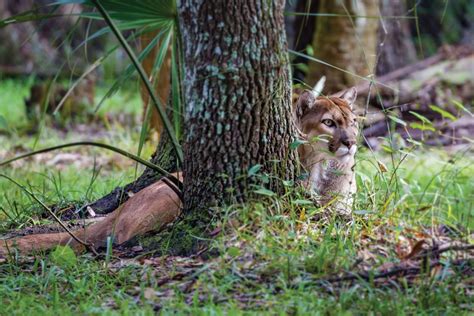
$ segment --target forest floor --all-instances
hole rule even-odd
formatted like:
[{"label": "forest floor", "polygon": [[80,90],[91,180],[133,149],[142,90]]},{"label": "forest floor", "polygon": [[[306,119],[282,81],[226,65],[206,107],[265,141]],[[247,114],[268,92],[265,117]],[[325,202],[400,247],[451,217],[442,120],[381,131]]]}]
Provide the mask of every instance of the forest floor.
[{"label": "forest floor", "polygon": [[[220,221],[215,223],[214,237],[197,255],[186,257],[159,254],[148,247],[145,240],[136,240],[132,246],[106,251],[100,259],[88,254],[76,255],[66,247],[25,257],[13,254],[9,259],[0,259],[0,315],[25,314],[153,314],[157,312],[196,314],[239,314],[249,312],[261,314],[438,314],[467,315],[474,312],[474,180],[474,159],[472,144],[452,151],[434,147],[398,148],[382,146],[385,150],[376,153],[362,147],[357,156],[357,176],[358,192],[354,207],[354,218],[350,223],[336,218],[313,219],[324,212],[290,186],[282,197],[262,188],[254,188],[262,196],[243,205],[234,205],[221,209]],[[45,127],[34,133],[28,133],[28,122],[24,113],[23,100],[28,94],[28,82],[0,81],[0,161],[31,150],[78,140],[97,140],[137,154],[140,135],[141,104],[138,94],[122,92],[107,101],[99,111],[95,122],[75,122],[68,129]],[[18,181],[48,205],[57,205],[62,210],[83,205],[134,179],[143,169],[126,159],[102,150],[80,147],[40,155],[0,168],[0,172]],[[0,236],[14,230],[51,223],[40,206],[19,188],[0,178]],[[171,228],[159,244],[172,247],[176,232]],[[147,158],[154,149],[151,141],[141,151],[141,157]]]}]

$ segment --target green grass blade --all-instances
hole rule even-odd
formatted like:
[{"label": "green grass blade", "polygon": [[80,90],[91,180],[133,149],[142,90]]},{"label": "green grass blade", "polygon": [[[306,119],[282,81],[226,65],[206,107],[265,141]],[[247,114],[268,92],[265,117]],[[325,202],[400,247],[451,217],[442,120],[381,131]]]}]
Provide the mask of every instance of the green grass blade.
[{"label": "green grass blade", "polygon": [[370,78],[362,76],[331,64],[326,62],[322,60],[302,53],[289,49],[289,53],[297,56],[302,57],[311,61],[316,62],[335,69],[355,77],[361,79],[365,81],[372,82],[378,85],[383,86],[391,90],[397,91],[394,88],[389,86]]},{"label": "green grass blade", "polygon": [[172,62],[171,77],[172,75],[171,82],[172,87],[171,91],[172,95],[173,117],[173,122],[176,133],[179,140],[182,134],[181,128],[182,114],[183,112],[181,98],[180,83],[181,81],[179,75],[179,71],[178,54],[179,50],[177,44],[176,35],[173,39]]}]

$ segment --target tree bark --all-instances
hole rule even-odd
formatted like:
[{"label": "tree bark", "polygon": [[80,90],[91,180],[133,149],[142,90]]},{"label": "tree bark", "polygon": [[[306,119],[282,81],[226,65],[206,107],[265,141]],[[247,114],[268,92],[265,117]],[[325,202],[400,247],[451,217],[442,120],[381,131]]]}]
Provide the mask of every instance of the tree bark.
[{"label": "tree bark", "polygon": [[[249,183],[245,175],[250,167],[257,164],[263,165],[266,172],[277,170],[279,177],[292,179],[294,172],[295,153],[289,150],[293,129],[290,116],[291,100],[290,76],[283,16],[284,0],[254,0],[226,1],[182,0],[179,6],[179,13],[185,61],[185,98],[184,183],[184,211],[201,210],[227,202],[241,202],[245,200]],[[275,189],[276,181],[270,187]]]},{"label": "tree bark", "polygon": [[416,62],[416,52],[410,31],[409,20],[401,18],[389,18],[395,16],[403,16],[407,15],[406,5],[404,0],[380,0],[380,10],[382,15],[378,31],[378,56],[376,72],[377,75],[383,75],[412,63]]},{"label": "tree bark", "polygon": [[378,0],[343,0],[339,1],[329,0],[322,0],[319,13],[339,14],[341,16],[318,16],[315,36],[313,40],[313,48],[315,48],[315,58],[347,71],[346,72],[315,62],[310,63],[310,70],[306,80],[308,84],[313,85],[324,75],[326,76],[325,93],[329,93],[342,90],[348,87],[356,85],[361,79],[353,75],[366,76],[374,72],[378,19],[372,18],[367,18],[363,16],[373,17],[378,16]]}]

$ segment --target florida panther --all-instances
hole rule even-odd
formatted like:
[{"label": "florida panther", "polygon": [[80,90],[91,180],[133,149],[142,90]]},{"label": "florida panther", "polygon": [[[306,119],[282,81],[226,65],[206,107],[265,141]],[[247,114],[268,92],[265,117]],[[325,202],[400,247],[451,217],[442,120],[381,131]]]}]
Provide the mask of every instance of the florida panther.
[{"label": "florida panther", "polygon": [[294,104],[294,115],[296,124],[299,131],[307,142],[298,148],[300,160],[303,166],[309,173],[309,177],[305,185],[320,196],[319,201],[322,205],[331,203],[339,213],[350,214],[353,197],[356,191],[354,167],[355,163],[354,156],[357,150],[356,140],[358,133],[356,117],[352,110],[353,105],[357,95],[355,88],[351,88],[338,96],[323,97],[325,96],[316,97],[313,91],[305,91],[299,96]]}]

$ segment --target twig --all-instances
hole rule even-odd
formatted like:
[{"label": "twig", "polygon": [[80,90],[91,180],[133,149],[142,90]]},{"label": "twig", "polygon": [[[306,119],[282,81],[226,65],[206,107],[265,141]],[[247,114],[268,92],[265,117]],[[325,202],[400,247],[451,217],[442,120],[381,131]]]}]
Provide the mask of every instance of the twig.
[{"label": "twig", "polygon": [[[378,279],[393,276],[399,274],[403,272],[404,275],[416,274],[420,272],[420,267],[398,267],[382,273],[374,274],[371,277],[370,273],[366,271],[362,272],[354,273],[351,272],[343,276],[319,280],[318,281],[324,282],[335,283],[345,281],[354,281],[359,279],[363,279],[367,281],[371,279]],[[436,264],[432,263],[433,266],[439,264],[437,261]]]},{"label": "twig", "polygon": [[[414,266],[410,267],[406,266],[398,266],[394,268],[385,272],[378,273],[371,276],[367,271],[355,273],[350,272],[340,277],[336,277],[316,280],[317,282],[324,283],[334,283],[346,281],[353,281],[357,280],[362,279],[366,281],[378,279],[385,278],[401,274],[405,276],[418,274],[422,270],[422,266]],[[434,261],[429,265],[429,269],[431,269],[438,265],[443,264],[438,261]],[[466,260],[456,260],[451,262],[455,265],[458,265],[466,262]]]},{"label": "twig", "polygon": [[433,255],[438,255],[445,252],[450,251],[465,251],[474,250],[474,244],[468,245],[458,245],[449,244],[443,247],[435,248],[434,248],[427,250],[424,252],[413,257],[413,259],[423,259]]},{"label": "twig", "polygon": [[[318,282],[326,282],[333,283],[345,281],[352,281],[360,279],[364,279],[365,280],[385,278],[399,274],[410,275],[417,274],[421,271],[421,266],[406,266],[406,262],[402,262],[402,264],[388,271],[375,274],[371,276],[369,271],[357,272],[358,273],[350,272],[340,277],[336,277],[324,279],[316,280]],[[433,255],[441,254],[441,253],[449,251],[465,251],[474,250],[474,245],[453,245],[451,244],[446,246],[435,249],[428,250],[422,254],[417,255],[412,259],[425,259]],[[437,265],[442,264],[437,260],[430,263],[430,269]],[[464,260],[455,260],[453,264],[458,264],[464,262]]]}]

